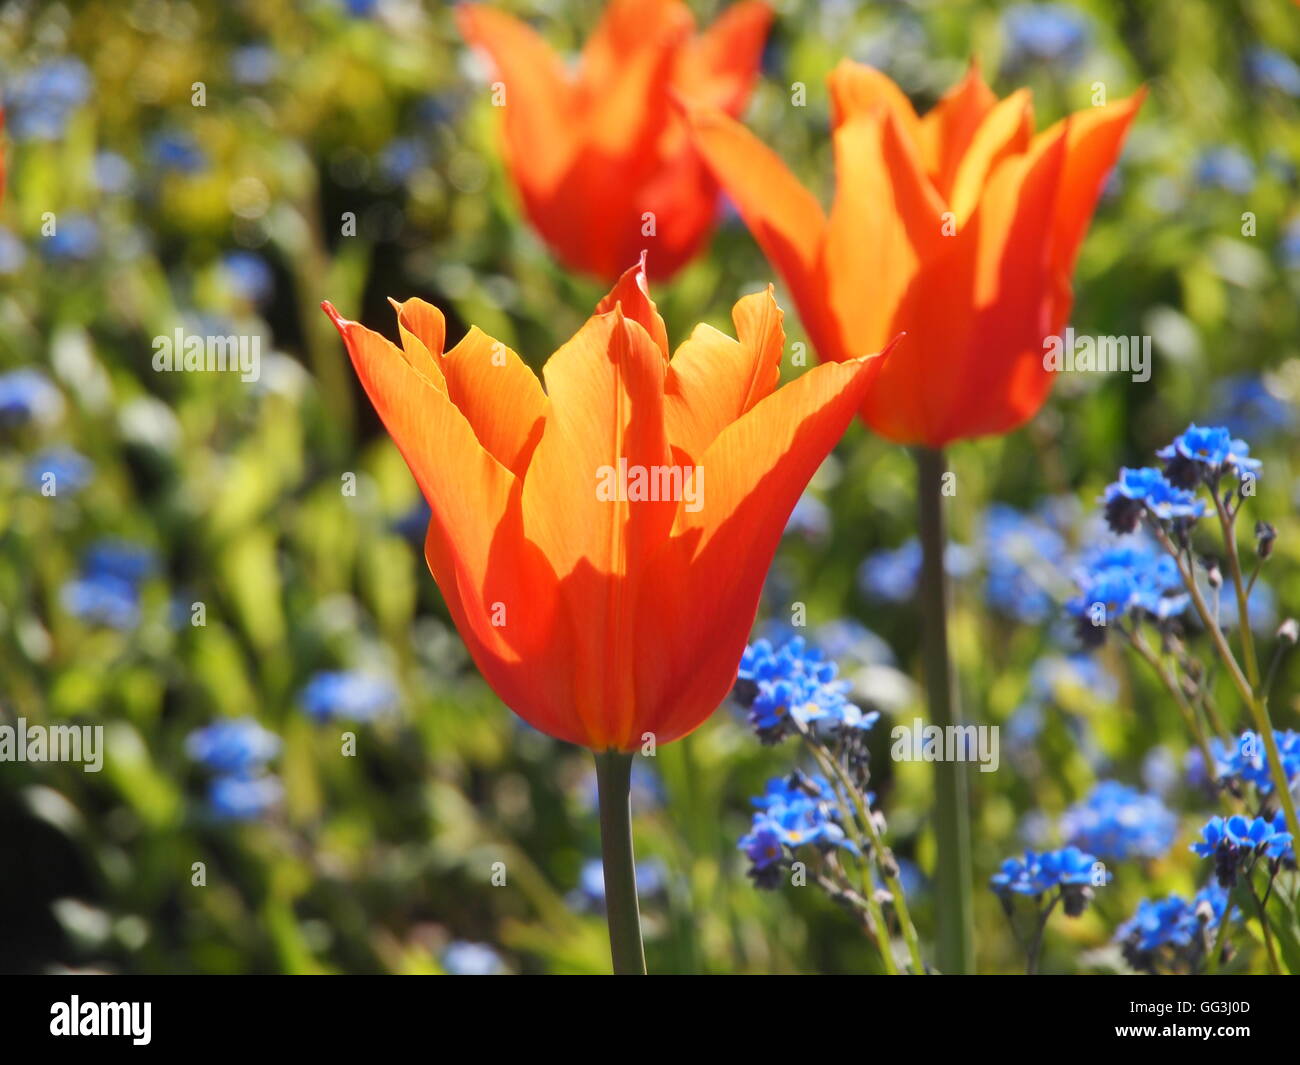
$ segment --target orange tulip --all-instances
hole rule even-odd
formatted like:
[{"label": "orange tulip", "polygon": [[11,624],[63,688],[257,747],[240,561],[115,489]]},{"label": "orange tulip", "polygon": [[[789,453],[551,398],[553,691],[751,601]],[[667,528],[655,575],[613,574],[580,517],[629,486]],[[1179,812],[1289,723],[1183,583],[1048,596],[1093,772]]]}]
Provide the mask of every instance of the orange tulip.
[{"label": "orange tulip", "polygon": [[761,2],[743,2],[730,7],[707,32],[694,37],[694,18],[681,0],[612,0],[572,75],[531,27],[480,4],[459,6],[456,14],[463,37],[490,55],[502,86],[504,159],[528,218],[559,260],[572,269],[611,283],[644,247],[652,248],[653,277],[668,277],[693,257],[710,234],[717,214],[718,186],[697,156],[673,99],[677,95],[734,115],[740,112],[754,84],[772,12]]},{"label": "orange tulip", "polygon": [[698,727],[729,693],[757,608],[762,584],[788,516],[807,482],[851,421],[882,361],[878,356],[819,366],[777,388],[785,332],[772,289],[742,298],[732,311],[738,340],[702,324],[670,359],[665,326],[648,294],[642,263],[623,275],[578,334],[548,359],[541,382],[516,354],[475,328],[447,352],[443,314],[418,298],[396,305],[402,348],[323,305],[339,330],[363,385],[433,511],[426,541],[426,560],[477,666],[503,701],[529,723],[552,736],[597,750],[635,750],[648,732],[664,744]]},{"label": "orange tulip", "polygon": [[956,439],[1007,432],[1028,420],[1045,401],[1052,379],[1044,365],[1045,343],[1065,327],[1072,303],[1071,275],[1098,196],[1144,94],[1075,114],[1035,135],[1028,89],[997,100],[973,63],[968,75],[922,118],[894,82],[874,69],[844,61],[830,76],[837,189],[829,216],[775,155],[735,121],[715,111],[691,111],[694,139],[767,256],[789,286],[812,344],[824,360],[840,361],[877,348],[899,333],[907,333],[867,396],[862,416],[876,432],[894,441],[938,448]]}]

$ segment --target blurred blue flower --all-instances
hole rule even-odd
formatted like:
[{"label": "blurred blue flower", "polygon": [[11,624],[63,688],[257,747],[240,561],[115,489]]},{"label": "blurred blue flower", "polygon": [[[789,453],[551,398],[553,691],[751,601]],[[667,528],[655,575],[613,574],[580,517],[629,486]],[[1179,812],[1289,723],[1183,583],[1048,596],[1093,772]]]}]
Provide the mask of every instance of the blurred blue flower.
[{"label": "blurred blue flower", "polygon": [[429,164],[429,153],[427,145],[422,139],[414,137],[405,137],[392,140],[380,152],[379,161],[379,170],[388,181],[399,185],[409,179],[411,175]]},{"label": "blurred blue flower", "polygon": [[1040,895],[1062,884],[1091,884],[1092,871],[1097,859],[1075,847],[1068,847],[1058,851],[1042,852],[1026,851],[1023,859],[1009,858],[1003,862],[999,872],[991,878],[991,885],[997,893],[1009,892],[1028,895]]},{"label": "blurred blue flower", "polygon": [[1284,266],[1290,270],[1300,270],[1300,216],[1289,220],[1283,231],[1279,246],[1279,250]]},{"label": "blurred blue flower", "polygon": [[[1126,956],[1140,968],[1149,968],[1151,959],[1141,957],[1168,947],[1176,951],[1190,946],[1205,933],[1214,933],[1223,920],[1228,909],[1228,893],[1215,882],[1199,891],[1190,903],[1176,894],[1157,901],[1141,900],[1133,917],[1118,928],[1115,939],[1125,942]],[[1228,919],[1235,920],[1239,913],[1234,909]]]},{"label": "blurred blue flower", "polygon": [[165,173],[171,172],[191,175],[204,171],[208,165],[208,158],[197,139],[189,132],[172,130],[155,133],[149,141],[149,156],[154,168]]},{"label": "blurred blue flower", "polygon": [[107,575],[136,585],[152,575],[158,568],[157,554],[145,546],[125,541],[104,539],[93,543],[84,554],[82,565],[83,572],[95,575]]},{"label": "blurred blue flower", "polygon": [[[605,888],[603,864],[600,859],[590,859],[584,863],[580,871],[578,885],[568,901],[576,909],[591,912],[603,911],[605,903]],[[638,896],[644,899],[654,897],[663,893],[667,885],[667,873],[663,862],[657,858],[636,863],[635,871]]]},{"label": "blurred blue flower", "polygon": [[308,715],[316,721],[343,720],[369,722],[395,709],[398,701],[398,693],[390,680],[355,671],[321,671],[313,675],[300,695],[301,705]]},{"label": "blurred blue flower", "polygon": [[[629,799],[633,813],[649,812],[662,806],[666,798],[663,785],[658,773],[647,759],[637,758],[632,763]],[[578,795],[582,808],[588,811],[596,811],[599,805],[598,782],[594,766],[587,771]]]},{"label": "blurred blue flower", "polygon": [[58,389],[44,372],[31,368],[21,368],[0,375],[0,427],[18,426],[31,422],[46,424],[56,421],[63,411],[63,397]]},{"label": "blurred blue flower", "polygon": [[1300,67],[1290,57],[1275,49],[1264,47],[1255,47],[1248,52],[1246,58],[1246,69],[1248,77],[1256,84],[1263,88],[1273,90],[1292,97],[1300,97]]},{"label": "blurred blue flower", "polygon": [[1066,689],[1085,690],[1101,701],[1114,701],[1119,695],[1118,681],[1096,659],[1085,654],[1074,653],[1067,655],[1050,655],[1037,659],[1030,671],[1030,691],[1033,698],[1048,702],[1059,702]]},{"label": "blurred blue flower", "polygon": [[1066,542],[1060,534],[1035,515],[1026,514],[1006,504],[993,504],[985,511],[980,545],[986,569],[985,594],[989,605],[1007,616],[1026,623],[1041,622],[1050,616],[1055,606],[1054,600],[1034,576],[1036,565],[1045,565],[1053,572],[1066,552]]},{"label": "blurred blue flower", "polygon": [[29,461],[26,472],[27,480],[32,487],[39,491],[45,488],[47,476],[53,475],[52,483],[55,496],[74,495],[88,484],[93,474],[93,464],[81,454],[72,449],[64,447],[49,449],[38,454]]},{"label": "blurred blue flower", "polygon": [[[922,559],[922,550],[918,539],[912,538],[896,549],[885,549],[874,552],[863,561],[858,570],[858,586],[868,597],[889,602],[901,603],[913,599],[919,584]],[[949,543],[945,550],[945,569],[950,577],[960,578],[969,574],[974,567],[973,553],[964,545]]]},{"label": "blurred blue flower", "polygon": [[0,275],[11,275],[18,272],[26,261],[27,255],[26,248],[22,241],[8,228],[0,227]]},{"label": "blurred blue flower", "polygon": [[10,80],[5,93],[6,125],[11,136],[18,141],[37,140],[57,140],[63,135],[67,122],[73,111],[89,98],[93,86],[89,69],[78,58],[62,57],[49,61]]},{"label": "blurred blue flower", "polygon": [[101,192],[111,195],[120,195],[130,190],[134,179],[134,171],[129,162],[120,154],[110,151],[102,151],[96,154],[94,165],[95,182]]},{"label": "blurred blue flower", "polygon": [[1055,888],[1061,889],[1067,915],[1078,916],[1086,905],[1095,881],[1109,882],[1113,875],[1105,870],[1096,857],[1071,845],[1058,850],[1039,853],[1028,849],[1023,859],[1009,858],[1003,862],[1000,871],[990,879],[990,888],[1002,897],[1017,894],[1038,897]]},{"label": "blurred blue flower", "polygon": [[[1210,740],[1211,753],[1216,759],[1215,774],[1217,780],[1252,785],[1262,795],[1269,795],[1275,789],[1263,739],[1255,731],[1245,730],[1229,752],[1217,737]],[[1293,790],[1300,779],[1300,733],[1290,730],[1275,730],[1273,734],[1286,778]],[[1199,769],[1203,777],[1203,764]]]},{"label": "blurred blue flower", "polygon": [[279,753],[281,742],[278,736],[263,727],[252,717],[219,721],[190,733],[185,740],[186,751],[192,759],[208,768],[222,773],[248,775],[251,771],[262,767]]},{"label": "blurred blue flower", "polygon": [[236,83],[247,86],[261,86],[267,84],[274,78],[279,66],[279,57],[272,47],[262,44],[252,44],[238,48],[231,54],[230,65],[232,76]]},{"label": "blurred blue flower", "polygon": [[1255,180],[1255,166],[1252,160],[1238,148],[1227,146],[1218,146],[1205,150],[1197,160],[1194,170],[1194,179],[1201,187],[1218,189],[1239,195],[1246,195],[1253,189]]},{"label": "blurred blue flower", "polygon": [[57,261],[74,261],[83,262],[93,259],[98,253],[101,246],[100,229],[98,223],[90,216],[80,213],[69,213],[57,218],[54,232],[43,239],[42,246],[44,253],[50,258]]},{"label": "blurred blue flower", "polygon": [[1022,3],[1008,8],[1002,18],[1003,28],[1007,41],[1009,65],[1017,66],[1029,61],[1035,61],[1070,67],[1081,61],[1088,48],[1091,35],[1090,19],[1078,9],[1063,3],[1034,4]]},{"label": "blurred blue flower", "polygon": [[156,571],[157,559],[153,552],[140,545],[114,540],[101,540],[92,545],[83,556],[79,576],[63,585],[60,602],[68,613],[88,623],[124,630],[134,629],[140,622],[140,583]]},{"label": "blurred blue flower", "polygon": [[824,540],[828,536],[831,529],[831,516],[828,506],[806,491],[799,499],[790,515],[784,531],[784,535],[796,535],[813,542]]},{"label": "blurred blue flower", "polygon": [[231,288],[241,299],[257,304],[266,302],[274,293],[275,283],[273,271],[265,259],[255,253],[246,251],[232,251],[223,255],[221,262],[222,270]]},{"label": "blurred blue flower", "polygon": [[493,948],[485,944],[461,940],[450,942],[443,952],[440,960],[443,968],[450,975],[502,975],[508,972],[505,962]]},{"label": "blurred blue flower", "polygon": [[[1224,426],[1233,436],[1249,432],[1257,437],[1294,431],[1297,422],[1296,411],[1292,404],[1275,392],[1262,377],[1249,375],[1236,375],[1221,379],[1213,386],[1219,404],[1211,420]],[[1297,255],[1300,255],[1300,226],[1297,235]]]},{"label": "blurred blue flower", "polygon": [[1123,860],[1136,857],[1153,858],[1162,856],[1173,844],[1178,828],[1176,816],[1155,796],[1142,794],[1133,788],[1113,780],[1098,782],[1086,799],[1069,808],[1061,818],[1061,832],[1067,842],[1104,858]]},{"label": "blurred blue flower", "polygon": [[1185,610],[1189,601],[1175,562],[1168,555],[1153,548],[1143,539],[1130,544],[1104,548],[1085,557],[1074,576],[1082,594],[1066,602],[1066,610],[1079,621],[1079,633],[1086,645],[1093,646],[1104,633],[1104,626],[1094,624],[1094,613],[1099,605],[1103,607],[1106,627],[1134,611],[1140,611],[1159,620],[1177,616]]},{"label": "blurred blue flower", "polygon": [[821,648],[828,659],[853,666],[878,665],[893,665],[897,659],[888,643],[855,618],[839,618],[818,626],[814,637],[816,645]]},{"label": "blurred blue flower", "polygon": [[278,805],[283,796],[283,786],[278,778],[269,775],[259,776],[221,775],[212,780],[209,791],[209,806],[214,816],[220,820],[248,821],[258,819]]},{"label": "blurred blue flower", "polygon": [[[1248,622],[1254,632],[1262,634],[1271,634],[1277,629],[1277,596],[1272,587],[1261,580],[1257,580],[1247,595],[1247,612]],[[1234,593],[1230,590],[1220,589],[1217,594],[1223,599],[1224,607],[1220,613],[1220,626],[1226,631],[1233,631],[1238,625],[1237,606]]]},{"label": "blurred blue flower", "polygon": [[1162,744],[1154,747],[1144,756],[1141,772],[1143,781],[1148,790],[1154,794],[1163,797],[1168,796],[1175,788],[1179,779],[1179,771],[1177,759],[1169,748]]},{"label": "blurred blue flower", "polygon": [[73,616],[87,623],[122,630],[131,630],[140,623],[139,591],[133,583],[108,574],[81,576],[65,583],[61,589],[60,600],[65,610]]}]

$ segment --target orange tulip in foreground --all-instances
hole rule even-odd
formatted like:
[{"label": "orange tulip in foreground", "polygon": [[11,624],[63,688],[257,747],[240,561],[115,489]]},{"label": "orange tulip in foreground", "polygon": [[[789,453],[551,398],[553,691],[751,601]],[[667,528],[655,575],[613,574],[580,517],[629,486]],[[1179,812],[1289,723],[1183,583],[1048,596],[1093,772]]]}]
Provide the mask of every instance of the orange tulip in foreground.
[{"label": "orange tulip in foreground", "polygon": [[783,317],[770,290],[742,298],[732,313],[738,339],[700,325],[670,359],[665,329],[639,267],[627,271],[576,336],[550,357],[541,381],[515,353],[476,329],[447,351],[442,313],[418,299],[397,306],[401,348],[324,305],[343,337],[357,373],[432,509],[425,557],[481,673],[507,705],[544,733],[599,751],[635,751],[647,733],[663,744],[695,730],[723,700],[732,686],[767,571],[787,518],[807,482],[850,423],[883,360],[866,358],[818,366],[778,389]]},{"label": "orange tulip in foreground", "polygon": [[745,2],[731,6],[707,32],[694,37],[694,18],[681,0],[612,0],[572,75],[546,43],[525,23],[481,5],[463,5],[456,10],[463,37],[489,53],[501,82],[494,87],[494,101],[503,110],[504,159],[527,216],[557,257],[568,267],[610,283],[649,246],[654,277],[668,277],[695,255],[711,232],[718,208],[718,187],[690,143],[687,128],[673,103],[675,95],[734,116],[740,112],[754,84],[771,14],[765,3]]},{"label": "orange tulip in foreground", "polygon": [[1044,366],[1045,342],[1065,327],[1072,303],[1071,274],[1098,197],[1144,94],[1074,114],[1036,135],[1028,89],[997,100],[976,67],[923,118],[893,81],[874,69],[844,61],[830,76],[837,189],[829,216],[775,155],[736,122],[716,111],[692,110],[694,139],[768,257],[790,288],[810,340],[823,360],[840,361],[878,348],[900,332],[907,333],[867,397],[862,416],[875,431],[896,442],[940,448],[953,440],[1010,431],[1038,412],[1050,388],[1051,374]]}]

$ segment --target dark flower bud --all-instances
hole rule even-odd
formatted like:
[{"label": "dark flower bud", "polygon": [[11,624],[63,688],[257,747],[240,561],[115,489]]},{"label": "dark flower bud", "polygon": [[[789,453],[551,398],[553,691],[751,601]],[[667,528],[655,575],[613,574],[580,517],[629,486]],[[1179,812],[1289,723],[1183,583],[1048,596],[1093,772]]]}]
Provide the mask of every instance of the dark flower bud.
[{"label": "dark flower bud", "polygon": [[1277,535],[1276,527],[1270,523],[1261,520],[1256,522],[1255,531],[1257,556],[1262,560],[1270,558]]},{"label": "dark flower bud", "polygon": [[1081,915],[1095,894],[1090,886],[1078,884],[1062,885],[1062,901],[1064,911],[1067,917],[1075,918]]},{"label": "dark flower bud", "polygon": [[1200,481],[1202,466],[1194,460],[1180,454],[1177,454],[1167,462],[1164,471],[1166,479],[1176,488],[1187,490],[1194,488]]},{"label": "dark flower bud", "polygon": [[1136,530],[1144,512],[1144,503],[1140,500],[1132,499],[1122,495],[1116,495],[1105,503],[1104,514],[1108,527],[1117,534],[1130,534]]},{"label": "dark flower bud", "polygon": [[1106,630],[1106,626],[1100,625],[1094,625],[1089,617],[1085,615],[1076,619],[1076,634],[1083,648],[1087,650],[1094,650],[1104,645]]},{"label": "dark flower bud", "polygon": [[746,708],[752,705],[759,691],[757,683],[753,680],[748,678],[738,678],[733,688],[732,697],[737,704]]}]

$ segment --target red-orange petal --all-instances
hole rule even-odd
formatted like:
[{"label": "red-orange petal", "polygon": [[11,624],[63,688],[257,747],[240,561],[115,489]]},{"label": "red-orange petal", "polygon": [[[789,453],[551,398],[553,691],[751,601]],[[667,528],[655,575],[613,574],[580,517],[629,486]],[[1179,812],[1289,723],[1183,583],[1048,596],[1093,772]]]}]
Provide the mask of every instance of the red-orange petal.
[{"label": "red-orange petal", "polygon": [[619,738],[625,748],[637,744],[643,731],[651,731],[662,744],[693,731],[722,702],[734,682],[737,666],[754,620],[762,585],[789,515],[807,483],[851,422],[882,360],[878,357],[816,366],[763,399],[724,429],[698,461],[704,472],[699,510],[681,510],[671,538],[653,558],[645,583],[657,592],[640,600],[637,625],[641,653],[635,665],[638,704],[655,710],[655,717],[639,718],[633,731]]},{"label": "red-orange petal", "polygon": [[689,339],[680,346],[672,358],[665,383],[665,418],[669,442],[677,453],[697,462],[721,431],[773,391],[779,382],[781,360],[784,344],[783,316],[770,285],[766,291],[741,298],[732,311],[738,339],[734,339],[707,325],[697,326]]}]

